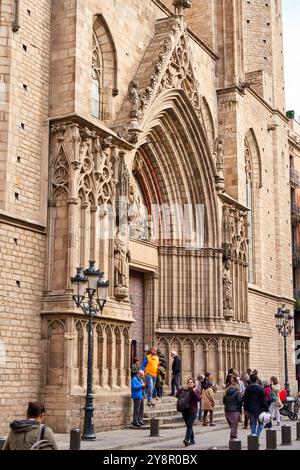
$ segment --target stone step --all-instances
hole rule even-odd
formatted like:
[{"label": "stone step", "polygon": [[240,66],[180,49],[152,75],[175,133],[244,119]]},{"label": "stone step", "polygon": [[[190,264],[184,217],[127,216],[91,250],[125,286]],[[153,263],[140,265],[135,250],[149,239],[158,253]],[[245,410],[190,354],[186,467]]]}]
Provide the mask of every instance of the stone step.
[{"label": "stone step", "polygon": [[[159,430],[163,430],[185,428],[185,425],[183,420],[181,416],[178,417],[180,418],[173,421],[169,421],[163,422],[160,420]],[[216,424],[225,422],[224,421],[224,416],[219,416],[214,418],[214,420]],[[145,430],[150,430],[150,424],[145,419],[145,425],[141,428]],[[202,426],[202,423],[196,421],[194,425],[195,426]],[[128,428],[131,429],[138,429],[133,426],[129,424]],[[210,428],[210,426],[207,427]],[[217,425],[216,428],[217,430]]]}]

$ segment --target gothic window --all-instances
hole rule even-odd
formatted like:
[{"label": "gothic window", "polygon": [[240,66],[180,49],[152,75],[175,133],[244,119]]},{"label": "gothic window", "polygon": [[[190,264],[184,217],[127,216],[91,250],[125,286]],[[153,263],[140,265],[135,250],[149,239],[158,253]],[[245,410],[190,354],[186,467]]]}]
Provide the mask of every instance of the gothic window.
[{"label": "gothic window", "polygon": [[251,152],[247,140],[245,140],[245,161],[246,183],[246,204],[249,210],[248,217],[248,240],[249,238],[248,247],[248,283],[254,283],[254,252],[253,245],[254,247],[253,232],[253,176],[252,169]]},{"label": "gothic window", "polygon": [[97,118],[101,118],[101,92],[103,87],[102,83],[103,81],[102,76],[103,78],[103,57],[101,49],[95,31],[93,31],[93,44],[92,67],[92,84],[91,99],[92,115]]},{"label": "gothic window", "polygon": [[94,16],[93,20],[92,43],[92,56],[91,79],[91,115],[108,123],[113,117],[113,103],[112,98],[118,94],[118,69],[116,48],[111,34],[107,24],[103,16],[99,14]]}]

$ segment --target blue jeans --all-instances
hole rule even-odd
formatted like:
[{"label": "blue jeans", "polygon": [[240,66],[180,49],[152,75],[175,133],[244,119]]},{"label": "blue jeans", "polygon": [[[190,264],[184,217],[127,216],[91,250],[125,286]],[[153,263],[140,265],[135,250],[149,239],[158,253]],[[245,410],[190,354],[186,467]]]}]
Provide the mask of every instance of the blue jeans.
[{"label": "blue jeans", "polygon": [[264,428],[264,425],[258,421],[258,415],[257,415],[250,413],[250,417],[251,433],[256,435],[259,437]]},{"label": "blue jeans", "polygon": [[148,393],[147,396],[149,402],[152,399],[154,390],[155,390],[156,378],[157,377],[152,377],[152,376],[148,374],[146,377],[146,381]]},{"label": "blue jeans", "polygon": [[202,398],[199,402],[198,417],[198,419],[201,419],[202,417]]}]

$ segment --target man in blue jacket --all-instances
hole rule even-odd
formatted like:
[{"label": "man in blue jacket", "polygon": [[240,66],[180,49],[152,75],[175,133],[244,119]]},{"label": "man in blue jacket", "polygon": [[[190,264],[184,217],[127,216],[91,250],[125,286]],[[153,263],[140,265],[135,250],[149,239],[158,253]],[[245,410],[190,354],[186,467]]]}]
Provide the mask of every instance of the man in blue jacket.
[{"label": "man in blue jacket", "polygon": [[144,380],[144,371],[139,370],[137,374],[132,378],[131,383],[132,397],[134,406],[133,413],[133,420],[132,425],[136,427],[141,427],[144,423],[143,424],[144,406],[144,401],[143,390],[145,386]]}]

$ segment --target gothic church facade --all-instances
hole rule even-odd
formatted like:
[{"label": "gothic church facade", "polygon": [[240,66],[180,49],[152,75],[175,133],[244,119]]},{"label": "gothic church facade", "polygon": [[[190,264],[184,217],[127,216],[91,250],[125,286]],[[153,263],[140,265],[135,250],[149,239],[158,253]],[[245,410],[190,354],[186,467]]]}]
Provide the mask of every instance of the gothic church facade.
[{"label": "gothic church facade", "polygon": [[[39,398],[45,401],[48,423],[58,432],[66,432],[74,426],[82,426],[87,367],[87,317],[74,305],[71,279],[79,266],[86,267],[92,259],[110,281],[109,297],[102,314],[94,318],[94,382],[96,431],[125,426],[130,418],[130,363],[135,354],[141,359],[150,345],[157,344],[171,364],[170,350],[176,349],[183,360],[183,380],[208,369],[221,387],[228,369],[257,368],[263,378],[276,375],[284,382],[282,339],[277,333],[274,315],[282,303],[293,309],[291,253],[288,124],[285,114],[281,8],[280,0],[174,0],[42,0],[1,2],[0,19],[1,26],[0,205],[0,251],[1,257],[0,348],[1,432],[5,432],[12,416],[22,416],[28,400]],[[295,381],[291,345],[289,341],[290,382]]]}]

